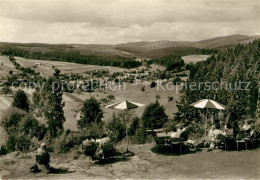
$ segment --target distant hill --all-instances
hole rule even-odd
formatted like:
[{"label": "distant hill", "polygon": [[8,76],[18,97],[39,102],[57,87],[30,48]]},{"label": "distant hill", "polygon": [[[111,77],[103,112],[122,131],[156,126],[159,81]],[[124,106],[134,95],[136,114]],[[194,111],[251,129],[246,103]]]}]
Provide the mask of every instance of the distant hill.
[{"label": "distant hill", "polygon": [[196,42],[194,46],[192,47],[203,48],[221,48],[230,46],[234,46],[240,43],[241,44],[245,44],[251,42],[255,39],[260,39],[260,36],[255,36],[237,35],[232,35],[228,36],[218,37],[212,39],[204,40]]},{"label": "distant hill", "polygon": [[13,46],[21,48],[27,50],[31,52],[47,52],[55,50],[71,51],[75,51],[79,52],[84,55],[89,55],[114,56],[139,57],[145,57],[149,58],[158,57],[169,55],[181,55],[179,56],[194,54],[201,54],[201,49],[221,49],[234,46],[238,44],[244,44],[260,38],[260,36],[233,35],[232,35],[229,36],[217,37],[216,38],[199,41],[170,41],[166,40],[150,42],[146,41],[134,42],[124,43],[115,45],[107,44],[90,44],[86,45],[82,44],[52,44],[30,43],[26,44],[20,43],[0,43],[0,47]]}]

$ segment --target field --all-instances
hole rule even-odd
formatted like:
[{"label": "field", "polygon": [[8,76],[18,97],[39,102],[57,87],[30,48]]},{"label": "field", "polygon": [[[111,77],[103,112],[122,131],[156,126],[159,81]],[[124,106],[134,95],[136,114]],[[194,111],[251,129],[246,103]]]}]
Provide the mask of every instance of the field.
[{"label": "field", "polygon": [[235,151],[223,151],[217,150],[210,152],[202,151],[194,154],[174,155],[166,155],[155,153],[156,149],[154,144],[146,144],[144,145],[134,145],[130,146],[131,151],[135,152],[137,154],[131,158],[129,158],[124,160],[119,158],[104,164],[97,164],[93,162],[87,157],[81,154],[77,159],[74,158],[75,154],[72,153],[60,155],[51,155],[51,166],[57,170],[52,173],[48,174],[42,172],[37,174],[30,173],[29,168],[34,165],[35,158],[33,153],[26,154],[14,152],[5,156],[1,159],[0,170],[1,177],[12,178],[35,179],[44,179],[48,178],[55,179],[80,179],[84,178],[91,179],[112,179],[123,178],[138,179],[142,178],[149,179],[229,179],[260,179],[259,167],[260,155],[260,149],[249,151],[243,151],[239,152]]},{"label": "field", "polygon": [[17,72],[17,71],[14,66],[10,61],[8,57],[4,56],[0,56],[0,80],[2,80],[8,75],[10,70],[14,71],[12,72]]},{"label": "field", "polygon": [[[159,94],[160,98],[159,101],[161,105],[164,105],[166,112],[171,119],[173,117],[173,113],[177,111],[176,102],[179,98],[179,93],[176,87],[169,86],[170,89],[168,91],[165,85],[157,90],[157,87],[151,89],[149,83],[146,84],[142,82],[143,83],[133,84],[126,83],[125,87],[121,85],[121,89],[117,86],[108,86],[107,90],[98,90],[92,93],[82,92],[75,92],[72,94],[64,93],[63,98],[65,105],[64,110],[66,121],[64,124],[64,129],[77,130],[77,126],[76,123],[79,116],[78,113],[83,102],[87,98],[94,97],[100,100],[100,99],[105,98],[109,95],[114,95],[115,99],[109,102],[110,103],[121,101],[125,99],[145,104],[146,105],[156,100],[155,96]],[[15,57],[17,62],[23,67],[28,67],[33,68],[35,63],[40,63],[43,65],[35,68],[36,71],[47,77],[54,73],[52,66],[61,70],[61,73],[76,73],[86,75],[85,72],[89,71],[105,69],[109,69],[110,73],[119,72],[129,72],[135,70],[140,70],[145,67],[141,67],[133,69],[126,69],[114,67],[99,66],[91,65],[86,65],[71,63],[54,61],[34,60]],[[1,94],[0,101],[0,106],[4,110],[8,108],[7,104],[11,105],[12,97],[6,97]],[[112,116],[113,112],[120,112],[115,110],[105,108],[103,104],[102,109],[104,112],[104,121],[108,121]],[[9,70],[15,71],[14,67],[7,57],[0,56],[1,60],[3,59],[6,66],[8,65],[9,69],[6,73],[7,75]],[[144,108],[139,108],[133,111],[133,116],[141,117]],[[150,71],[155,71],[158,69],[163,70],[164,67],[157,65],[151,65]],[[33,92],[27,89],[23,89],[28,95],[31,100]],[[168,96],[173,96],[174,100],[169,102],[168,101]],[[141,89],[145,85],[145,92],[142,92]]]},{"label": "field", "polygon": [[193,55],[183,56],[182,58],[186,64],[189,63],[195,63],[200,61],[204,61],[209,57],[211,56],[209,55],[202,55],[196,54],[198,55]]}]

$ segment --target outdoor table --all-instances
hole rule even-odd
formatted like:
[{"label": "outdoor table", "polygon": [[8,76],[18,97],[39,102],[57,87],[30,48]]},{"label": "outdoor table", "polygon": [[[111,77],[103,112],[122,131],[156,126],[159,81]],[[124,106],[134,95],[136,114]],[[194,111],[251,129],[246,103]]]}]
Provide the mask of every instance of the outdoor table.
[{"label": "outdoor table", "polygon": [[239,143],[245,143],[246,149],[247,151],[247,140],[245,139],[241,139],[243,140],[236,140],[237,146],[237,151],[238,149]]}]

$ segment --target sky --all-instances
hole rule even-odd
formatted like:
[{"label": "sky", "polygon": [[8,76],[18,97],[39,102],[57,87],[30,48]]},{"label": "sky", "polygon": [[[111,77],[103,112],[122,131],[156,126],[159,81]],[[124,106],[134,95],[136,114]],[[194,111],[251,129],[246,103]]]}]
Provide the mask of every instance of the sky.
[{"label": "sky", "polygon": [[127,42],[146,41],[168,40],[179,41],[195,41],[234,34],[253,35],[260,35],[260,0],[0,0],[0,42],[44,43],[91,44],[114,44]]}]

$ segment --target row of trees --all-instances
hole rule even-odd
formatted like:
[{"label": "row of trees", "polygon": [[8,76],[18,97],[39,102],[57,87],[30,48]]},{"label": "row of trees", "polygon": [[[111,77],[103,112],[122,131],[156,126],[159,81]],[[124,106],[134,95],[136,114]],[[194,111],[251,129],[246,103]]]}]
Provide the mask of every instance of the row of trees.
[{"label": "row of trees", "polygon": [[126,68],[133,68],[141,66],[142,63],[134,60],[134,58],[131,58],[119,56],[105,56],[87,55],[83,55],[76,51],[67,51],[59,50],[51,51],[44,53],[39,52],[37,53],[34,52],[32,53],[26,50],[18,48],[12,47],[4,47],[6,48],[2,50],[2,55],[11,56],[17,56],[26,58],[31,59],[43,59],[57,61],[74,62],[72,63],[87,64],[105,66],[112,66]]}]

